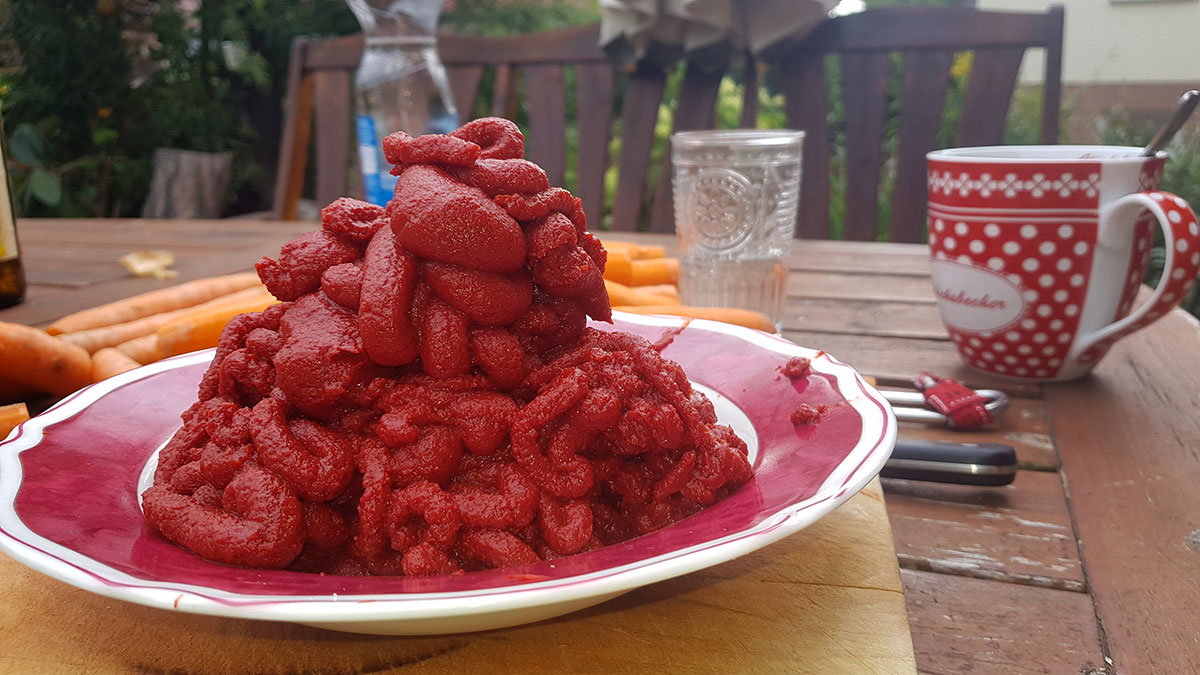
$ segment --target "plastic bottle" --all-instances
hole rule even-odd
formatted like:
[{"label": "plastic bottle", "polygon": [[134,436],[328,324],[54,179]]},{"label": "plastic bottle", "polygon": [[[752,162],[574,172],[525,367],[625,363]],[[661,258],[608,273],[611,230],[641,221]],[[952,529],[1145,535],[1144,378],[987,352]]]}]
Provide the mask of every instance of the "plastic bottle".
[{"label": "plastic bottle", "polygon": [[26,289],[26,282],[17,238],[15,216],[11,186],[5,162],[7,149],[3,145],[4,134],[2,121],[0,121],[0,308],[16,305],[24,300]]},{"label": "plastic bottle", "polygon": [[413,136],[428,133],[448,133],[458,127],[458,113],[451,96],[448,78],[437,52],[436,27],[442,8],[442,0],[346,0],[362,26],[365,40],[363,57],[356,74],[354,89],[356,109],[355,125],[359,163],[366,200],[383,206],[391,199],[396,179],[382,155],[381,141],[389,133],[403,131]]}]

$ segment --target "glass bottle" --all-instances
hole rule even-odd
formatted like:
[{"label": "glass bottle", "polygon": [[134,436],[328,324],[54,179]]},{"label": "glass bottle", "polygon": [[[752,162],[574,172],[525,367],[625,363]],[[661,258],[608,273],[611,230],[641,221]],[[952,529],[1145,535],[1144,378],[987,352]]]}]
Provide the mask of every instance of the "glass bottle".
[{"label": "glass bottle", "polygon": [[364,32],[364,53],[356,74],[354,87],[356,111],[355,125],[359,165],[367,201],[384,206],[392,196],[396,180],[382,154],[381,144],[383,137],[395,131],[403,131],[414,136],[427,133],[448,133],[458,127],[458,112],[452,100],[448,77],[437,53],[436,30],[443,0],[347,0]]},{"label": "glass bottle", "polygon": [[16,232],[16,223],[12,189],[6,166],[6,148],[3,142],[4,136],[2,119],[0,121],[0,308],[16,305],[23,302],[26,290],[26,282]]}]

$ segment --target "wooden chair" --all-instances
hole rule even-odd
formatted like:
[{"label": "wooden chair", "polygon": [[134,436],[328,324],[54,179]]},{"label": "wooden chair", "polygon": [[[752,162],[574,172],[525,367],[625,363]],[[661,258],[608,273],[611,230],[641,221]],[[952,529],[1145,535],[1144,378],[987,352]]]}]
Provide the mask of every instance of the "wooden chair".
[{"label": "wooden chair", "polygon": [[[599,26],[594,24],[538,34],[492,38],[446,35],[439,37],[439,50],[462,121],[472,119],[484,74],[491,70],[494,94],[484,113],[514,117],[521,113],[529,158],[544,167],[553,185],[564,185],[568,153],[576,157],[575,184],[566,186],[580,198],[595,230],[605,221],[613,229],[673,232],[669,167],[663,159],[660,173],[667,177],[648,190],[655,130],[668,72],[643,62],[631,73],[618,73],[598,44]],[[362,53],[360,36],[321,40],[297,39],[292,48],[284,132],[280,149],[273,215],[292,220],[303,188],[311,130],[315,127],[315,199],[322,205],[346,193],[350,158],[351,78]],[[686,68],[673,123],[676,130],[712,127],[718,86],[724,73]],[[610,211],[605,213],[604,185],[615,118],[621,120],[617,184]],[[578,142],[568,143],[568,110],[573,110]],[[574,71],[574,92],[567,92],[567,71]],[[615,114],[616,101],[620,101],[619,119]],[[361,185],[350,188],[361,195]]]},{"label": "wooden chair", "polygon": [[[845,206],[844,235],[846,239],[873,240],[877,238],[881,174],[887,160],[894,163],[895,183],[889,196],[891,207],[890,238],[895,241],[922,241],[925,229],[926,175],[925,154],[936,146],[952,66],[957,52],[970,51],[973,55],[953,144],[957,146],[1001,144],[1022,58],[1028,48],[1045,49],[1044,87],[1042,97],[1040,137],[1042,143],[1058,142],[1064,12],[1061,6],[1052,6],[1047,13],[1014,13],[938,7],[897,6],[875,9],[822,22],[805,40],[776,49],[773,57],[778,60],[789,127],[807,131],[804,150],[798,237],[829,238],[832,149],[826,55],[839,56],[845,143]],[[884,144],[888,108],[898,103],[899,113],[896,150],[889,159]],[[887,89],[896,53],[903,75],[898,100]]]}]

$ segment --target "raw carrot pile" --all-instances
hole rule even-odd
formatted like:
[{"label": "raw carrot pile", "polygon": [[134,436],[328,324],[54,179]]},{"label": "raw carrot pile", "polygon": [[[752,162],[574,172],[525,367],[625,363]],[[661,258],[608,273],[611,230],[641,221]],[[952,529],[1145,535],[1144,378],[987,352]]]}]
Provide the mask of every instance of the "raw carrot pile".
[{"label": "raw carrot pile", "polygon": [[261,283],[255,273],[247,272],[197,280],[179,285],[146,293],[71,314],[51,324],[45,331],[51,335],[57,335],[124,323],[166,312],[196,305],[214,298],[257,285]]},{"label": "raw carrot pile", "polygon": [[604,245],[608,255],[604,276],[612,307],[616,310],[642,314],[661,314],[706,319],[745,326],[769,332],[776,330],[772,321],[762,313],[746,309],[715,307],[695,307],[682,305],[678,295],[679,262],[677,258],[666,257],[664,248],[660,246],[648,246],[630,242],[605,240]]},{"label": "raw carrot pile", "polygon": [[234,294],[221,301],[211,301],[172,319],[157,329],[155,336],[158,353],[162,358],[216,346],[225,326],[231,318],[240,314],[260,311],[278,301],[264,288],[258,293],[247,295]]},{"label": "raw carrot pile", "polygon": [[[216,346],[225,323],[238,314],[260,310],[276,301],[252,272],[196,280],[92,308],[61,318],[44,330],[18,324],[0,322],[0,404],[28,401],[46,395],[61,397],[84,386],[168,356]],[[6,418],[0,416],[0,430]]]}]

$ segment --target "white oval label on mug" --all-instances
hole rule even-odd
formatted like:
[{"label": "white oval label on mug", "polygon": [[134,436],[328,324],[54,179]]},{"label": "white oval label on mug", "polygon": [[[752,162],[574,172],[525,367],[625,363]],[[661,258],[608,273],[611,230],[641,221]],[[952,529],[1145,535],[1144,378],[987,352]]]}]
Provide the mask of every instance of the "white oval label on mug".
[{"label": "white oval label on mug", "polygon": [[1020,288],[1005,277],[988,269],[946,260],[932,260],[930,264],[931,276],[941,315],[945,323],[955,329],[971,332],[985,332],[998,330],[1007,326],[1017,320],[1023,313],[1023,301]]}]

